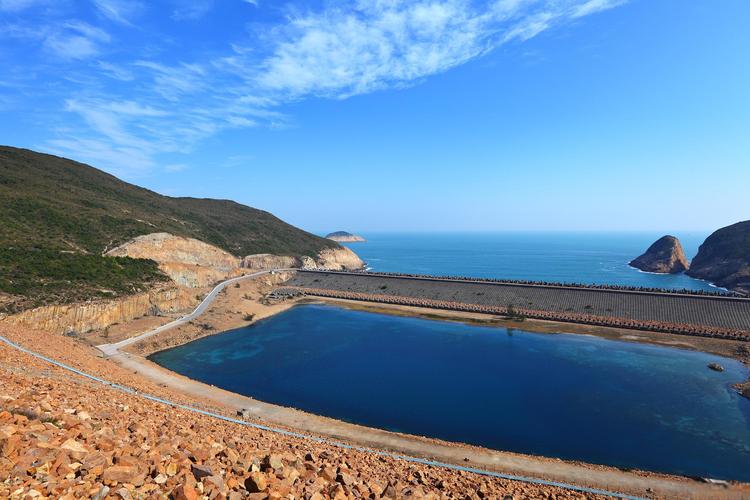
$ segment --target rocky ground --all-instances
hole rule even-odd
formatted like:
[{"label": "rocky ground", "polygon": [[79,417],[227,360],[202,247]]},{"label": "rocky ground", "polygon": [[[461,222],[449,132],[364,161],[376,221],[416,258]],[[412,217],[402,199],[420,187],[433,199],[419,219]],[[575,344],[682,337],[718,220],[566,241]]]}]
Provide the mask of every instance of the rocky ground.
[{"label": "rocky ground", "polygon": [[[192,499],[196,498],[267,499],[296,498],[314,499],[381,498],[584,498],[582,494],[552,487],[545,487],[432,467],[259,430],[157,403],[92,382],[0,343],[0,370],[3,382],[0,392],[0,479],[0,498],[159,498]],[[85,344],[65,337],[53,337],[39,349],[54,354],[62,361],[145,392],[157,393],[178,402],[201,404],[133,376],[115,364],[95,356]],[[34,333],[0,326],[1,335],[27,344]]]}]

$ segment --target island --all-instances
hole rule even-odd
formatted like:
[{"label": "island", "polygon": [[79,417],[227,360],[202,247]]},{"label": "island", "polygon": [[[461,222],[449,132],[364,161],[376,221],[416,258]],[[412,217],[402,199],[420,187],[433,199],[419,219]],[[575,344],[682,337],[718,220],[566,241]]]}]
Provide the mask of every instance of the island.
[{"label": "island", "polygon": [[336,231],[326,235],[325,238],[338,242],[363,242],[367,241],[362,237],[345,231]]},{"label": "island", "polygon": [[674,274],[684,272],[689,268],[689,264],[685,256],[683,248],[679,240],[675,236],[667,235],[660,238],[649,247],[646,252],[629,263],[633,267],[646,272],[669,274]]},{"label": "island", "polygon": [[693,260],[691,267],[687,274],[692,277],[707,280],[719,286],[742,293],[750,294],[750,220],[737,223],[720,229],[711,234],[700,247],[698,253]]}]

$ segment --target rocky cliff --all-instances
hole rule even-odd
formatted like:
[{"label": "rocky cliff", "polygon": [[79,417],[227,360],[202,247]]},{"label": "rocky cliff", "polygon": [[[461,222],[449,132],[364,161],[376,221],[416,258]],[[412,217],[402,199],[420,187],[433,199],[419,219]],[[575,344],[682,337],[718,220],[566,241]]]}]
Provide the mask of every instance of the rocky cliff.
[{"label": "rocky cliff", "polygon": [[343,231],[336,231],[338,232],[329,233],[326,237],[327,239],[339,242],[364,242],[366,241],[363,237]]},{"label": "rocky cliff", "polygon": [[650,246],[645,253],[629,263],[630,265],[643,271],[657,273],[669,273],[674,274],[683,272],[689,268],[689,264],[685,256],[683,248],[679,240],[673,236],[667,235],[659,239]]},{"label": "rocky cliff", "polygon": [[700,247],[698,253],[692,262],[691,267],[687,274],[693,277],[707,280],[719,286],[750,294],[750,221],[744,221],[718,230],[709,236]]},{"label": "rocky cliff", "polygon": [[244,257],[240,263],[243,268],[260,270],[261,269],[284,268],[324,268],[334,270],[356,270],[364,268],[364,262],[350,249],[343,247],[332,249],[324,249],[314,258],[307,256],[281,256],[269,254],[257,254]]},{"label": "rocky cliff", "polygon": [[184,288],[169,286],[115,300],[63,305],[46,306],[28,310],[4,318],[6,323],[24,326],[32,329],[61,334],[72,332],[79,333],[86,333],[90,331],[104,329],[116,323],[124,323],[143,316],[188,310],[197,305],[197,300],[194,292]]},{"label": "rocky cliff", "polygon": [[127,256],[133,258],[150,259],[157,262],[160,269],[179,285],[192,288],[209,286],[236,273],[240,265],[240,259],[216,247],[195,239],[176,236],[166,233],[153,233],[132,239],[124,244],[109,251],[106,255],[111,256]]}]

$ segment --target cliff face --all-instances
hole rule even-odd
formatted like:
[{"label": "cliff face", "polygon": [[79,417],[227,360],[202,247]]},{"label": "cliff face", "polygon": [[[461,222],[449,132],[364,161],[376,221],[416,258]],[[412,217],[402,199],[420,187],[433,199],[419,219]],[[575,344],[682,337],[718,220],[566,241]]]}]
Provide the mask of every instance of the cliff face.
[{"label": "cliff face", "polygon": [[297,268],[301,267],[301,259],[293,256],[281,256],[270,254],[257,254],[244,257],[241,261],[241,267],[253,270],[262,270],[278,268]]},{"label": "cliff face", "polygon": [[698,253],[692,262],[691,267],[687,274],[693,277],[707,280],[719,286],[750,294],[750,221],[744,221],[718,230],[709,236],[699,249]]},{"label": "cliff face", "polygon": [[124,244],[107,252],[108,256],[128,256],[134,258],[152,259],[158,263],[160,269],[179,285],[194,288],[208,286],[235,273],[240,266],[240,260],[232,255],[218,248],[195,239],[176,236],[165,233],[155,233],[135,238]]},{"label": "cliff face", "polygon": [[643,255],[630,262],[630,265],[643,271],[658,273],[669,273],[673,274],[683,272],[689,268],[689,264],[685,256],[683,248],[679,240],[673,236],[668,235],[661,238],[651,245]]},{"label": "cliff face", "polygon": [[142,316],[183,311],[194,307],[198,302],[193,291],[183,288],[168,287],[111,301],[103,301],[80,304],[58,305],[40,307],[9,316],[4,321],[8,323],[24,326],[32,329],[61,334],[69,332],[84,333],[105,328],[116,323],[124,323]]},{"label": "cliff face", "polygon": [[318,253],[317,263],[319,267],[335,270],[356,270],[364,268],[364,262],[352,251],[344,246],[336,249],[325,249]]},{"label": "cliff face", "polygon": [[353,252],[349,249],[344,247],[333,249],[326,249],[322,251],[314,258],[307,256],[296,257],[294,256],[280,256],[269,254],[262,254],[250,255],[243,258],[241,264],[244,268],[260,270],[264,269],[281,268],[324,268],[332,270],[356,270],[364,268],[364,262]]}]

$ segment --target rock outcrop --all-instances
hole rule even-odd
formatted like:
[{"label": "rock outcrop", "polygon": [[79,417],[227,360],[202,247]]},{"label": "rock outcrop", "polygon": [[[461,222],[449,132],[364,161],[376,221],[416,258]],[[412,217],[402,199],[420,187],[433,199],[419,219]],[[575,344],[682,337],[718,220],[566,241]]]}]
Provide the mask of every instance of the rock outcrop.
[{"label": "rock outcrop", "polygon": [[154,233],[137,237],[109,251],[106,255],[113,256],[125,256],[136,258],[151,259],[158,263],[160,269],[179,285],[193,288],[209,286],[236,273],[240,265],[240,259],[216,247],[195,239],[176,236],[166,233]]},{"label": "rock outcrop", "polygon": [[325,249],[319,252],[317,260],[318,267],[335,270],[356,270],[364,268],[364,262],[351,250],[345,247],[341,247],[334,249]]},{"label": "rock outcrop", "polygon": [[104,329],[114,324],[127,322],[143,316],[187,310],[195,306],[198,302],[193,291],[187,289],[171,286],[114,300],[62,305],[45,306],[28,310],[7,317],[3,321],[7,323],[58,334],[64,334],[72,332],[79,334]]},{"label": "rock outcrop", "polygon": [[685,256],[684,251],[680,242],[676,237],[668,235],[659,239],[649,247],[645,253],[629,263],[631,266],[646,272],[673,274],[684,272],[689,268],[689,264]]},{"label": "rock outcrop", "polygon": [[241,261],[241,267],[256,270],[279,268],[304,268],[308,269],[319,268],[323,268],[333,270],[358,270],[364,268],[364,263],[354,252],[349,249],[344,247],[339,248],[323,249],[315,258],[308,256],[281,256],[269,254],[259,254],[246,256]]},{"label": "rock outcrop", "polygon": [[743,221],[718,230],[709,236],[700,247],[698,253],[692,262],[691,267],[687,274],[692,277],[707,280],[717,285],[743,293],[750,294],[750,221]]},{"label": "rock outcrop", "polygon": [[339,242],[365,242],[366,240],[361,236],[350,233],[343,231],[339,231],[331,233],[325,236],[328,239]]},{"label": "rock outcrop", "polygon": [[241,260],[241,267],[253,270],[278,269],[281,268],[297,268],[302,267],[302,263],[300,257],[290,256],[282,256],[270,254],[257,254],[253,255],[248,255]]}]

